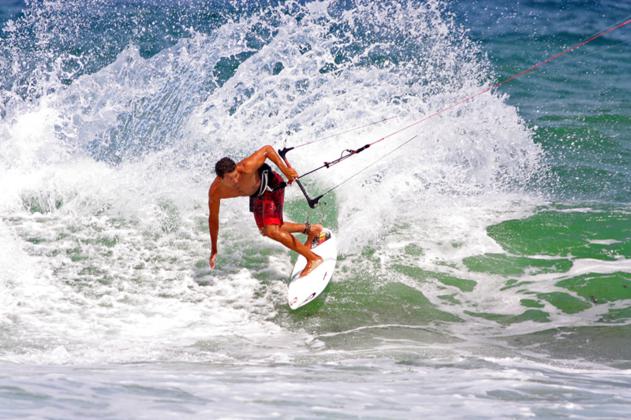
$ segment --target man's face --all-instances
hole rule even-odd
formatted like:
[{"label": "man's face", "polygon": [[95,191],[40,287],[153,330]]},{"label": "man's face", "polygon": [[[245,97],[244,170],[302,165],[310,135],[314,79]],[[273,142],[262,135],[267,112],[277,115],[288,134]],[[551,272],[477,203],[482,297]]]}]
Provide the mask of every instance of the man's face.
[{"label": "man's face", "polygon": [[235,187],[239,184],[240,176],[237,170],[236,169],[231,172],[227,173],[225,173],[222,179],[223,183],[230,187]]}]

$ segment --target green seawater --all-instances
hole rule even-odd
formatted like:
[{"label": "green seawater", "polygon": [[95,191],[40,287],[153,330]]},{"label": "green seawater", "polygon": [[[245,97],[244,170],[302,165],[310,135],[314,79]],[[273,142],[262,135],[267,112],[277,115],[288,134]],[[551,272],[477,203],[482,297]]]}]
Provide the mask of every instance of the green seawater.
[{"label": "green seawater", "polygon": [[[466,257],[458,269],[448,265],[428,269],[413,262],[424,254],[418,247],[406,246],[397,261],[384,268],[380,266],[378,252],[366,246],[361,254],[348,260],[341,254],[336,281],[331,284],[320,299],[293,314],[283,311],[281,318],[290,325],[318,332],[342,331],[368,325],[399,324],[425,326],[437,323],[458,324],[478,318],[506,326],[528,322],[554,325],[562,314],[583,317],[586,323],[624,323],[631,319],[628,303],[631,299],[631,273],[624,267],[631,248],[631,226],[626,209],[601,207],[593,209],[552,206],[538,209],[529,217],[504,221],[487,227],[487,233],[504,251]],[[477,307],[475,293],[488,282],[495,285],[495,299],[502,300],[519,296],[519,308],[508,312],[481,310]],[[600,262],[615,265],[604,272],[583,272],[576,269],[577,265],[594,265]],[[435,300],[429,299],[423,292],[424,286],[442,290]],[[293,209],[298,215],[302,205],[295,203]],[[347,263],[355,268],[349,271]],[[617,270],[615,264],[622,264]]]},{"label": "green seawater", "polygon": [[529,218],[521,220],[512,220],[488,227],[488,234],[494,239],[506,250],[513,253],[524,255],[545,255],[555,257],[591,258],[606,260],[614,260],[624,258],[631,258],[631,211],[616,208],[607,210],[571,211],[542,210]]}]

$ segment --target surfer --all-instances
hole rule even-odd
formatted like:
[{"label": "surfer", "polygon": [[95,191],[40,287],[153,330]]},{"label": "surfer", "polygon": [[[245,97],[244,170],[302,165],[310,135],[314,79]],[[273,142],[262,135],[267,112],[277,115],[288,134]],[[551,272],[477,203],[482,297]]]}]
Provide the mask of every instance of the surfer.
[{"label": "surfer", "polygon": [[[261,234],[281,243],[288,248],[304,256],[307,262],[301,276],[307,275],[323,262],[322,258],[310,250],[315,237],[319,237],[324,227],[318,224],[298,224],[283,220],[284,190],[286,184],[281,176],[265,163],[267,159],[274,163],[287,178],[287,183],[291,184],[298,176],[297,172],[290,166],[284,162],[272,146],[266,145],[250,156],[237,163],[227,157],[220,159],[215,166],[216,177],[210,186],[208,194],[209,212],[209,228],[211,240],[211,255],[209,261],[210,268],[214,270],[216,263],[220,200],[246,196],[250,196],[250,210],[254,215],[255,220]],[[307,235],[307,239],[304,244],[297,240],[292,234],[303,233]]]}]

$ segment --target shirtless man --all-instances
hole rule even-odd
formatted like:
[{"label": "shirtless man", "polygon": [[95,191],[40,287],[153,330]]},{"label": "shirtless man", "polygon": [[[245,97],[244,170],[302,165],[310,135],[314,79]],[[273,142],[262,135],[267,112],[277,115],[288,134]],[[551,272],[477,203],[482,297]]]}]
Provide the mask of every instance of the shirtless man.
[{"label": "shirtless man", "polygon": [[[282,177],[271,169],[265,162],[268,158],[277,166],[287,179],[287,183],[291,184],[298,176],[297,172],[290,166],[286,164],[273,147],[266,145],[250,156],[237,163],[225,156],[216,163],[215,170],[217,176],[210,186],[208,194],[209,210],[209,228],[211,240],[211,255],[209,261],[210,268],[214,270],[216,263],[220,200],[237,197],[250,197],[250,211],[254,212],[254,217],[261,234],[281,243],[288,248],[304,256],[308,262],[300,275],[305,276],[322,263],[322,258],[310,250],[313,239],[319,236],[323,229],[321,225],[299,224],[283,221],[284,188],[285,184]],[[291,234],[302,233],[307,234],[307,239],[304,244],[299,241]]]}]

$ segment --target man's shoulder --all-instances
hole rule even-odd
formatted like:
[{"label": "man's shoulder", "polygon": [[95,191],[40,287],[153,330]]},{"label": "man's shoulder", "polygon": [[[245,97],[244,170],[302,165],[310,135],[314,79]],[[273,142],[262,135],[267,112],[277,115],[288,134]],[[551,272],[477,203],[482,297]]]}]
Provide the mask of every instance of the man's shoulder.
[{"label": "man's shoulder", "polygon": [[251,175],[257,172],[262,165],[257,159],[254,159],[250,156],[237,163],[237,170],[242,174]]},{"label": "man's shoulder", "polygon": [[234,198],[242,195],[238,190],[227,187],[222,184],[221,180],[218,176],[211,184],[209,188],[208,195],[209,201],[218,201],[222,199]]},{"label": "man's shoulder", "polygon": [[220,198],[221,192],[221,185],[220,178],[217,176],[213,181],[210,186],[208,192],[209,198]]}]

